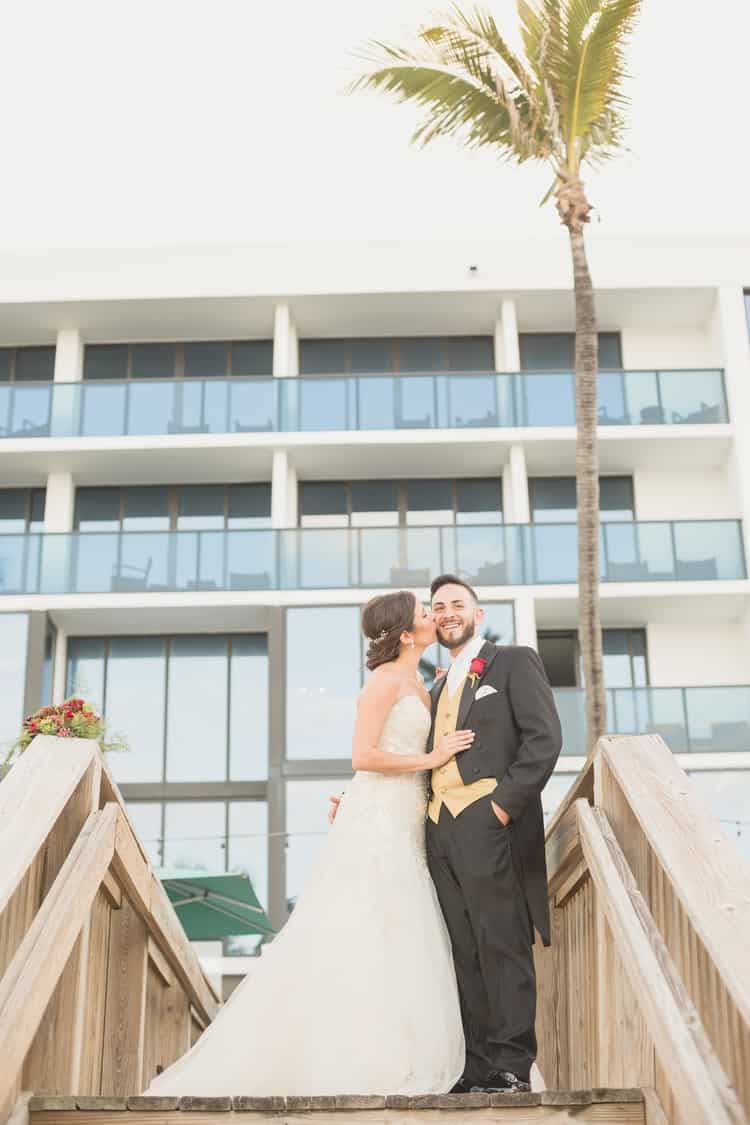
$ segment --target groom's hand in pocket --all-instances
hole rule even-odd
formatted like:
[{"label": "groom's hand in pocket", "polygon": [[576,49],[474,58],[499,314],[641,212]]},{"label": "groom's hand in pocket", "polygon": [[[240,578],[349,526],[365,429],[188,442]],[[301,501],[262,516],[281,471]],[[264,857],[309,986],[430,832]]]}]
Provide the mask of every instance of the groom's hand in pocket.
[{"label": "groom's hand in pocket", "polygon": [[499,806],[493,801],[491,801],[492,808],[496,816],[503,826],[507,827],[510,822],[510,816]]},{"label": "groom's hand in pocket", "polygon": [[330,803],[328,813],[328,820],[330,824],[333,824],[339,809],[343,795],[332,795],[328,798]]}]

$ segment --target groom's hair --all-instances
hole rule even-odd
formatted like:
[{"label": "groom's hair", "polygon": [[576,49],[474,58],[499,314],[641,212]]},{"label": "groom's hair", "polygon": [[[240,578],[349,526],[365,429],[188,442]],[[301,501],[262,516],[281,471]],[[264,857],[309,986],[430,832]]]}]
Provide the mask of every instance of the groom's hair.
[{"label": "groom's hair", "polygon": [[457,585],[464,588],[471,596],[474,602],[478,604],[478,598],[476,593],[472,586],[462,579],[455,575],[451,574],[444,574],[436,578],[432,583],[430,589],[431,601],[439,589],[448,584]]}]

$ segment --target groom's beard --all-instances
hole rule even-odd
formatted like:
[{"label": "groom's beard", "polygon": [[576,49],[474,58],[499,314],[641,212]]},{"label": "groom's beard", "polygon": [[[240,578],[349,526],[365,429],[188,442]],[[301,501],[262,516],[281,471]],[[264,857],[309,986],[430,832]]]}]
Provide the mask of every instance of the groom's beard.
[{"label": "groom's beard", "polygon": [[451,652],[456,649],[464,646],[476,635],[476,624],[470,624],[460,633],[451,633],[449,636],[442,632],[440,628],[437,629],[437,634],[440,644]]}]

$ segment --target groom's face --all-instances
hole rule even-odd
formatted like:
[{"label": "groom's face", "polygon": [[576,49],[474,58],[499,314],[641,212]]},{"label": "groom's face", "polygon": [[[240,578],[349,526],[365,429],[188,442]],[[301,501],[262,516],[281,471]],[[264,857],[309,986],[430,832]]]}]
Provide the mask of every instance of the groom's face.
[{"label": "groom's face", "polygon": [[462,586],[454,584],[447,584],[437,589],[433,597],[432,608],[439,642],[450,651],[464,646],[474,635],[483,617],[483,611],[477,605],[469,592]]}]

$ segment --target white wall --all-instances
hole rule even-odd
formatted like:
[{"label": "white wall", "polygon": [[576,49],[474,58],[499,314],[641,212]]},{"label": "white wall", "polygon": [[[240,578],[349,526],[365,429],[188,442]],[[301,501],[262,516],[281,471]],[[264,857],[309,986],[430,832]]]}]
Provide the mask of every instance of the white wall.
[{"label": "white wall", "polygon": [[633,473],[636,510],[636,519],[641,520],[734,519],[741,517],[740,504],[726,468],[695,470],[657,470],[649,468],[636,468]]},{"label": "white wall", "polygon": [[651,684],[655,686],[690,686],[712,684],[745,684],[750,682],[750,648],[747,643],[747,630],[739,623],[724,623],[710,624],[685,621],[681,623],[652,623],[647,626],[647,641]]},{"label": "white wall", "polygon": [[623,328],[621,333],[624,368],[633,370],[672,369],[714,368],[722,366],[721,352],[711,334],[704,325],[693,328]]}]

